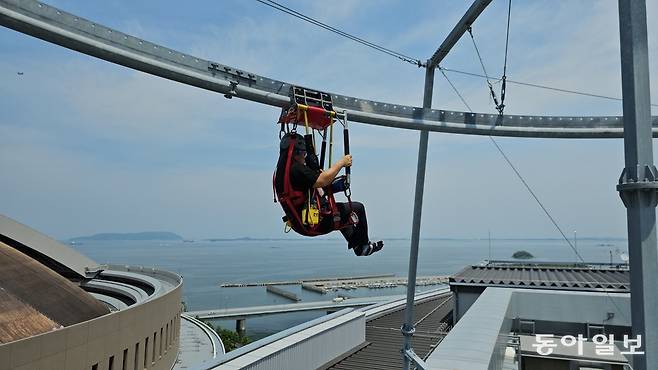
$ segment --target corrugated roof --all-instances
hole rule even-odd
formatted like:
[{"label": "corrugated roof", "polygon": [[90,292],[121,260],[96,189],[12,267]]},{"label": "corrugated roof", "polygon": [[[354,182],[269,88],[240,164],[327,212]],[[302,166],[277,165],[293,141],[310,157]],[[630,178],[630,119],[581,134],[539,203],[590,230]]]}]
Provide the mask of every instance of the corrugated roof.
[{"label": "corrugated roof", "polygon": [[468,266],[449,279],[450,285],[485,286],[508,286],[518,288],[549,289],[596,291],[623,292],[630,292],[630,273],[626,265],[578,264],[538,263],[523,264],[516,262],[494,262],[485,264]]},{"label": "corrugated roof", "polygon": [[0,288],[0,344],[11,342],[17,339],[24,338],[57,329],[61,326],[27,304],[26,304],[7,292]]},{"label": "corrugated roof", "polygon": [[[372,319],[368,320],[366,324],[366,343],[356,351],[329,368],[339,370],[362,370],[397,369],[402,368],[402,359],[400,351],[403,345],[403,337],[400,330],[404,320],[404,307]],[[447,322],[442,321],[450,312],[453,308],[452,294],[446,294],[425,302],[415,305],[414,316],[416,331],[412,340],[413,349],[420,357],[425,358],[444,337],[449,327]]]},{"label": "corrugated roof", "polygon": [[59,327],[72,325],[81,322],[109,313],[109,309],[88,293],[32,258],[5,244],[0,242],[0,308],[0,344],[10,342],[52,330]]}]

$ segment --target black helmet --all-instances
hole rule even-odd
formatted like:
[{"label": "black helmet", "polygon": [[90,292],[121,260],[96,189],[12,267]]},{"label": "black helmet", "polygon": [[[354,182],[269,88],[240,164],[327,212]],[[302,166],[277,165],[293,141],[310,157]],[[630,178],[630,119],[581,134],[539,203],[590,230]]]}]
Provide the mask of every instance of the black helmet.
[{"label": "black helmet", "polygon": [[280,143],[280,152],[288,151],[291,140],[295,140],[294,147],[294,151],[297,152],[301,151],[305,151],[306,149],[305,141],[303,136],[294,132],[292,132],[284,135]]}]

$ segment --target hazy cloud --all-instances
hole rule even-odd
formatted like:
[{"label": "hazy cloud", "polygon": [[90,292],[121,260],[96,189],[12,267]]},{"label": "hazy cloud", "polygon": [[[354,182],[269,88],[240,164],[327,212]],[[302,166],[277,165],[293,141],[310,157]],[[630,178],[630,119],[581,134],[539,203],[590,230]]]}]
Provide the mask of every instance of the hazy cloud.
[{"label": "hazy cloud", "polygon": [[[0,170],[8,174],[0,185],[0,212],[60,238],[105,231],[173,230],[189,237],[243,236],[281,236],[280,207],[272,203],[271,176],[276,157],[278,109],[234,99],[132,71],[5,30],[0,30],[0,71],[3,75],[0,130],[5,143],[0,148]],[[422,99],[423,70],[365,48],[251,1],[205,2],[185,9],[158,3],[159,13],[144,11],[151,3],[106,2],[101,5],[58,0],[52,4],[139,36],[199,56],[289,82],[365,98],[419,106]],[[423,236],[485,236],[488,229],[498,236],[519,237],[560,236],[487,138],[432,133],[425,192]],[[620,97],[617,3],[533,1],[514,4],[508,74],[513,79]],[[622,140],[552,140],[500,138],[499,142],[566,232],[577,229],[580,235],[625,235],[625,211],[613,188],[623,165]],[[373,236],[409,236],[419,136],[416,132],[354,124],[351,133],[355,159],[353,196],[366,204]],[[420,2],[413,8],[400,1],[370,2],[344,0],[329,8],[316,2],[289,2],[290,6],[319,19],[412,56],[428,58],[468,6],[459,2]],[[508,85],[508,112],[520,114],[621,114],[620,103]],[[474,33],[489,72],[498,77],[502,71],[506,3],[493,2],[474,26]],[[484,80],[448,74],[475,111],[494,112]],[[443,64],[450,67],[479,73],[481,68],[469,39],[464,37]],[[466,109],[442,76],[436,72],[434,106],[444,109]],[[658,61],[655,21],[658,5],[648,2],[650,58]],[[652,63],[651,88],[656,93],[658,73]]]}]

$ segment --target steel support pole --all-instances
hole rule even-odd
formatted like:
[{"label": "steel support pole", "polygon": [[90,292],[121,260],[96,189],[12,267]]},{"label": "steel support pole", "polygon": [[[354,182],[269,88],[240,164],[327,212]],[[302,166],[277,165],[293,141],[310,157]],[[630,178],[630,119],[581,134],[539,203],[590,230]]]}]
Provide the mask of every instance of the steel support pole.
[{"label": "steel support pole", "polygon": [[635,370],[658,370],[658,252],[656,236],[656,216],[655,209],[657,201],[658,173],[653,163],[651,123],[646,6],[645,0],[619,0],[619,14],[624,133],[625,168],[622,173],[617,188],[627,210],[627,220],[631,281],[631,293],[632,333],[634,338],[641,336],[643,355],[628,356]]},{"label": "steel support pole", "polygon": [[475,21],[484,10],[491,2],[493,0],[475,0],[457,24],[432,56],[427,63],[427,67],[428,69],[437,67],[442,60],[447,56],[449,52],[461,37]]},{"label": "steel support pole", "polygon": [[[406,354],[411,348],[411,340],[415,331],[413,317],[419,244],[421,218],[426,168],[426,163],[428,144],[428,138],[429,132],[426,130],[421,130],[420,135],[414,203],[410,252],[407,291],[407,298],[405,314],[405,322],[401,329],[404,339],[404,346],[402,350],[402,354],[404,363],[403,370],[409,370],[411,361]],[[433,91],[434,75],[435,68],[426,68],[423,104],[423,108],[427,109],[431,108]]]}]

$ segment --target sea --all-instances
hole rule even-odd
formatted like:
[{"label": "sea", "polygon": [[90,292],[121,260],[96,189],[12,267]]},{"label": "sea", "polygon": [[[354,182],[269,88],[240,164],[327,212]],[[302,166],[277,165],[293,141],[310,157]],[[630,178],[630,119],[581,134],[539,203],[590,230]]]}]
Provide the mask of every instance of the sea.
[{"label": "sea", "polygon": [[[385,249],[369,257],[358,257],[348,250],[343,239],[315,239],[282,240],[156,241],[88,241],[72,246],[81,253],[100,263],[153,267],[179,273],[183,278],[183,301],[188,311],[290,303],[288,299],[266,292],[266,287],[219,287],[224,283],[241,283],[371,275],[393,274],[400,277],[408,276],[410,239],[385,240]],[[516,251],[525,250],[535,257],[529,261],[548,261],[571,262],[579,260],[573,248],[562,239],[420,239],[417,276],[444,275],[454,274],[468,265],[477,264],[485,260],[510,260]],[[621,263],[622,254],[627,253],[627,239],[580,239],[571,242],[586,262]],[[247,336],[258,339],[320,316],[326,312],[310,312],[281,314],[246,319]],[[378,289],[360,288],[355,290],[331,292],[324,295],[304,290],[298,285],[286,285],[279,287],[294,293],[304,301],[330,300],[338,295],[352,297],[406,294],[405,286]],[[235,329],[234,321],[212,321],[213,326]],[[417,291],[435,289],[440,286],[418,287]]]}]

